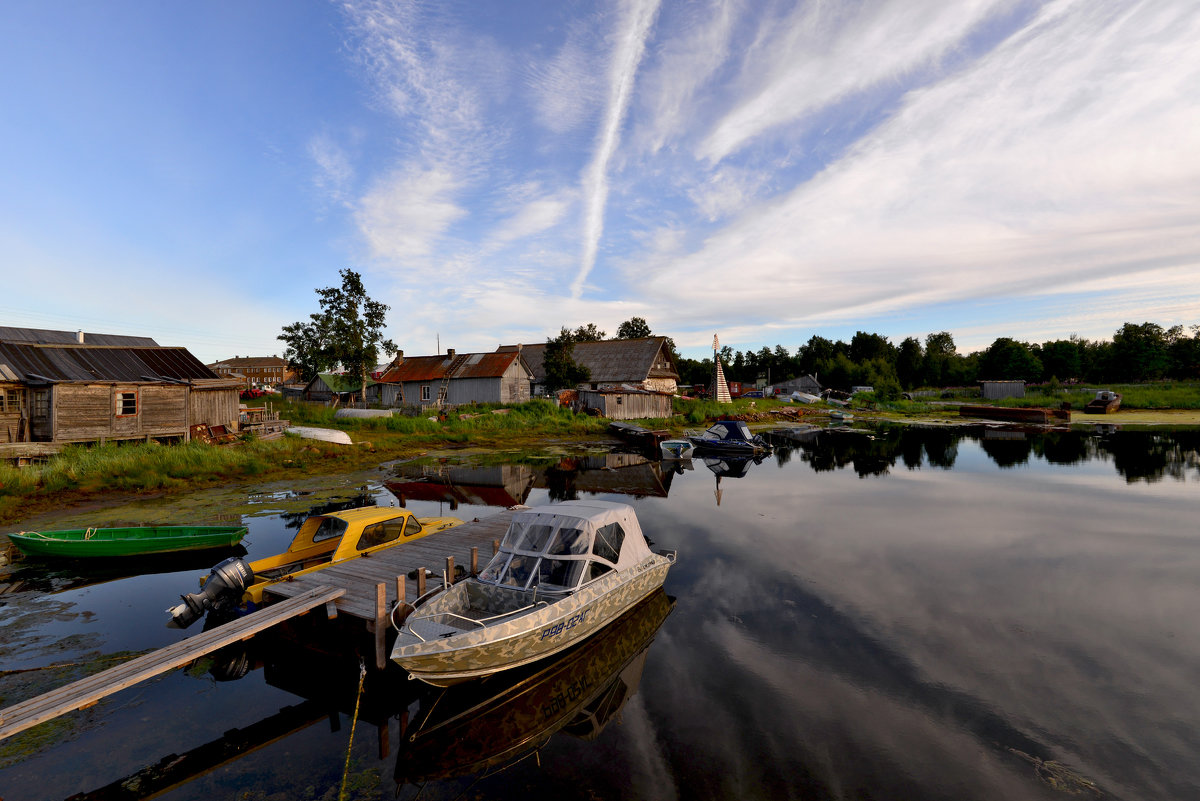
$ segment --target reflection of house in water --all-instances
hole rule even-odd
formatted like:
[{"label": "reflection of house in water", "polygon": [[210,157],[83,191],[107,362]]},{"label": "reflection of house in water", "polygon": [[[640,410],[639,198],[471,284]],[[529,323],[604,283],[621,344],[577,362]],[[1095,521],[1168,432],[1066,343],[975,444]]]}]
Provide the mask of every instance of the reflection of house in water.
[{"label": "reflection of house in water", "polygon": [[664,468],[661,461],[651,461],[640,455],[627,453],[603,453],[562,459],[558,463],[535,474],[535,487],[547,489],[551,500],[576,500],[580,493],[599,494],[618,494],[636,497],[667,497],[675,472]]},{"label": "reflection of house in water", "polygon": [[556,463],[543,467],[516,464],[485,467],[430,465],[398,465],[394,477],[383,484],[395,495],[403,507],[408,501],[433,501],[449,503],[454,510],[459,504],[508,507],[526,502],[532,488],[546,489],[552,501],[576,499],[581,494],[619,494],[637,497],[667,497],[675,472],[637,454],[605,453],[562,458]]},{"label": "reflection of house in water", "polygon": [[444,465],[401,465],[396,468],[396,478],[384,482],[385,487],[395,495],[402,507],[409,501],[432,501],[449,503],[451,510],[456,509],[459,504],[489,506],[505,508],[524,503],[534,485],[534,468],[518,464],[483,467],[448,467]]}]

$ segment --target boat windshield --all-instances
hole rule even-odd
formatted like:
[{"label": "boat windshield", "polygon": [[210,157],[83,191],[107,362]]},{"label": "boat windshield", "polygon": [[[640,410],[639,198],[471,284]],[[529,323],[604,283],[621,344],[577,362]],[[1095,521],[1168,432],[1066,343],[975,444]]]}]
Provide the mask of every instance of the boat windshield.
[{"label": "boat windshield", "polygon": [[325,517],[321,522],[316,532],[313,534],[312,541],[317,542],[335,538],[339,538],[344,534],[348,527],[348,522],[334,517]]},{"label": "boat windshield", "polygon": [[708,433],[719,439],[738,440],[752,440],[752,435],[747,425],[741,421],[724,421],[715,424],[707,429]]}]

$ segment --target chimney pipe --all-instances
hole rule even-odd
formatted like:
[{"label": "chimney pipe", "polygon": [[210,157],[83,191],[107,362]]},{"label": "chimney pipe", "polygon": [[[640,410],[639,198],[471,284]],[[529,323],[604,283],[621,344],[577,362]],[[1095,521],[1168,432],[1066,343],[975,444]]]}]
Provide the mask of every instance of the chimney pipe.
[{"label": "chimney pipe", "polygon": [[85,335],[82,330],[78,330],[76,334],[76,340],[77,344],[85,344]]},{"label": "chimney pipe", "polygon": [[456,353],[455,349],[452,348],[447,350],[447,354],[449,359],[451,359],[451,360],[455,358]]}]

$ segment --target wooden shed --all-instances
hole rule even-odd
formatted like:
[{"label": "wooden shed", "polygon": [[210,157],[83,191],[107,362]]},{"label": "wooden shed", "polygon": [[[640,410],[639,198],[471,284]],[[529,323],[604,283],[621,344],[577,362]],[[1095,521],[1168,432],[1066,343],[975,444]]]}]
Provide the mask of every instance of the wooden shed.
[{"label": "wooden shed", "polygon": [[0,421],[0,442],[83,442],[116,439],[188,439],[191,424],[223,425],[233,432],[238,428],[238,384],[216,376],[183,347],[100,345],[76,342],[72,344],[34,344],[28,341],[0,341],[0,392],[4,397]]},{"label": "wooden shed", "polygon": [[597,409],[603,417],[613,420],[622,420],[671,417],[672,411],[672,395],[669,393],[644,390],[633,387],[624,387],[600,390],[579,390],[579,400],[581,407]]},{"label": "wooden shed", "polygon": [[1011,397],[1021,398],[1025,396],[1025,382],[1020,380],[980,380],[981,395],[984,399],[995,400]]}]

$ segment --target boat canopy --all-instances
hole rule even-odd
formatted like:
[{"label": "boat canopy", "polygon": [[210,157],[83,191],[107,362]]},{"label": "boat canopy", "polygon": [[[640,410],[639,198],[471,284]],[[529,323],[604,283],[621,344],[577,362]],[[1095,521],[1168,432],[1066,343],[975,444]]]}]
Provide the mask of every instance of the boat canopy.
[{"label": "boat canopy", "polygon": [[705,432],[716,438],[724,440],[753,441],[753,435],[745,422],[741,421],[720,421],[709,427]]},{"label": "boat canopy", "polygon": [[633,509],[625,504],[590,500],[568,502],[521,511],[515,514],[496,555],[478,576],[480,581],[497,585],[554,592],[569,592],[612,571],[631,568],[651,554]]}]

